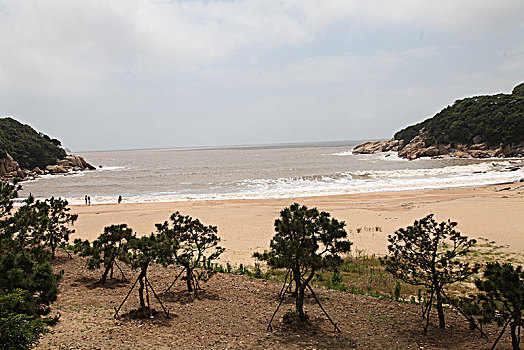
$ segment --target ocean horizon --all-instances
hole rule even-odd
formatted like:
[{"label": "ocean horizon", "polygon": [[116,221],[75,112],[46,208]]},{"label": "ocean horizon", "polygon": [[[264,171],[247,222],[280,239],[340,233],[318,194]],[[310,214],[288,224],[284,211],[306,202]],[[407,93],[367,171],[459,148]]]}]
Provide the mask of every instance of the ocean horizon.
[{"label": "ocean horizon", "polygon": [[116,203],[121,194],[124,203],[136,203],[236,199],[288,198],[361,193],[446,188],[494,184],[514,181],[524,178],[524,168],[514,168],[522,163],[522,159],[432,159],[424,158],[411,161],[397,157],[396,152],[354,155],[351,150],[362,141],[347,141],[263,144],[257,145],[207,146],[84,152],[77,153],[98,169],[93,171],[74,172],[66,175],[46,175],[23,183],[22,199],[30,193],[37,198],[61,197],[66,199],[72,204],[83,204],[85,195],[90,196],[92,204]]}]

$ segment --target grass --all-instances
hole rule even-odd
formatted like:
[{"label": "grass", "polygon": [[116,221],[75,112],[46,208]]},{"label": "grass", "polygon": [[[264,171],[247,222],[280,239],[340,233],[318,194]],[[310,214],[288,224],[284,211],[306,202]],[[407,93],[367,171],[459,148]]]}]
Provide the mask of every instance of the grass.
[{"label": "grass", "polygon": [[[384,268],[376,254],[366,254],[358,250],[354,254],[347,257],[341,267],[334,271],[319,271],[312,281],[312,285],[317,288],[331,289],[393,300],[401,302],[421,304],[425,302],[425,294],[421,287],[410,285],[396,278]],[[495,261],[522,264],[523,260],[523,255],[508,252],[508,246],[496,245],[496,242],[480,238],[468,257],[472,263],[483,263]],[[268,269],[264,271],[259,263],[249,267],[241,264],[237,267],[228,263],[225,267],[221,265],[208,263],[206,267],[217,272],[242,274],[248,277],[275,281],[283,283],[286,276],[286,271],[281,269]],[[472,277],[469,281],[452,285],[449,291],[450,295],[464,294],[475,290]],[[363,231],[374,232],[382,231],[379,226],[372,227],[357,228],[357,232]]]}]

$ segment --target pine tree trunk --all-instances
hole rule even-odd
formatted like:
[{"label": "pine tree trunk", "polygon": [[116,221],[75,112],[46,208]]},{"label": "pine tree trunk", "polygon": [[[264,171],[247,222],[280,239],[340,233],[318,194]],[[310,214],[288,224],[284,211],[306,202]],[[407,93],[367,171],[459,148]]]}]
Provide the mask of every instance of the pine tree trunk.
[{"label": "pine tree trunk", "polygon": [[308,319],[307,318],[304,312],[303,306],[304,300],[304,290],[303,288],[299,288],[296,300],[296,310],[300,321],[305,321]]},{"label": "pine tree trunk", "polygon": [[141,308],[144,312],[146,309],[146,304],[144,299],[144,295],[145,279],[147,271],[147,268],[142,268],[141,272],[139,276],[139,285],[140,283],[139,292],[139,299]]},{"label": "pine tree trunk", "polygon": [[193,292],[192,277],[192,268],[191,270],[189,266],[186,266],[186,277],[187,291],[189,292]]},{"label": "pine tree trunk", "polygon": [[441,292],[440,290],[436,290],[437,302],[437,306],[436,304],[438,314],[439,324],[439,328],[441,329],[445,329],[445,321],[443,309]]},{"label": "pine tree trunk", "polygon": [[110,270],[112,270],[112,263],[111,263],[106,266],[103,274],[99,281],[100,284],[102,284],[106,282],[107,278],[108,275]]},{"label": "pine tree trunk", "polygon": [[519,341],[519,340],[516,333],[516,327],[517,329],[516,322],[514,321],[510,323],[510,329],[512,342],[512,346],[513,350],[520,350]]}]

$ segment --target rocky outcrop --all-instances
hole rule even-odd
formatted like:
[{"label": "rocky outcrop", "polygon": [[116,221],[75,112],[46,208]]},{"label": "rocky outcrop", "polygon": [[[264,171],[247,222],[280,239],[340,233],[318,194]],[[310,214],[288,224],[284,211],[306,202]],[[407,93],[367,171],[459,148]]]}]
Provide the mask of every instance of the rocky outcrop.
[{"label": "rocky outcrop", "polygon": [[56,165],[47,165],[44,171],[37,167],[32,170],[21,169],[18,164],[10,155],[6,153],[6,157],[0,159],[0,179],[7,180],[18,178],[22,180],[25,180],[29,178],[34,178],[46,174],[65,174],[71,171],[94,170],[97,169],[87,162],[83,157],[75,155],[67,155],[64,159],[58,160]]},{"label": "rocky outcrop", "polygon": [[63,164],[60,164],[67,168],[69,167],[70,168],[82,170],[95,170],[96,168],[87,162],[85,160],[83,157],[75,155],[68,155],[62,160]]},{"label": "rocky outcrop", "polygon": [[482,142],[482,137],[474,137],[475,144],[470,145],[458,144],[453,147],[450,145],[427,145],[425,141],[426,135],[422,129],[419,134],[415,137],[406,145],[402,145],[402,141],[393,139],[384,141],[368,142],[355,147],[352,153],[359,154],[369,154],[379,152],[394,151],[398,151],[399,157],[406,158],[411,160],[423,157],[442,157],[465,158],[482,158],[505,157],[524,157],[524,141],[516,145],[500,147],[490,147],[486,142]]},{"label": "rocky outcrop", "polygon": [[6,152],[6,157],[1,159],[0,160],[0,177],[8,179],[18,177],[23,178],[24,174],[23,170],[21,169],[20,168],[18,163],[7,153]]},{"label": "rocky outcrop", "polygon": [[390,140],[369,142],[356,146],[353,150],[353,154],[370,154],[378,152],[398,151],[401,149],[403,141],[392,139]]}]

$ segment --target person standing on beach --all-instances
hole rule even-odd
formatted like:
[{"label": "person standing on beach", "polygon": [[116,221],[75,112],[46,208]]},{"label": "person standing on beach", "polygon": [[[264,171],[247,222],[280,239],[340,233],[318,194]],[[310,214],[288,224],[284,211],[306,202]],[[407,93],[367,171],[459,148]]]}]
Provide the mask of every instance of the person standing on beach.
[{"label": "person standing on beach", "polygon": [[119,194],[118,200],[118,204],[120,204],[122,200],[122,196],[120,195]]},{"label": "person standing on beach", "polygon": [[90,196],[87,196],[88,205],[90,206],[91,205],[91,201]]},{"label": "person standing on beach", "polygon": [[88,197],[89,196],[85,195],[85,204],[88,205]]}]

